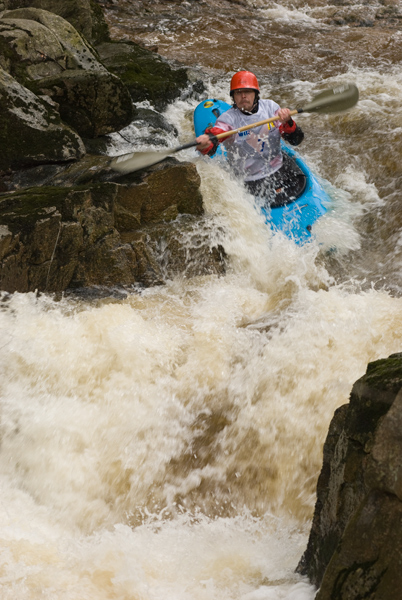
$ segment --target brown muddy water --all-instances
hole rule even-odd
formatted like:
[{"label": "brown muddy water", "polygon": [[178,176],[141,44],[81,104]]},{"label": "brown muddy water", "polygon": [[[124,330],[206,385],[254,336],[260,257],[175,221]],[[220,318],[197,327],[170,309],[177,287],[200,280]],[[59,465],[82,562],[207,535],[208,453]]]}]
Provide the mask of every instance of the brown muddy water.
[{"label": "brown muddy water", "polygon": [[[402,259],[401,162],[402,113],[401,16],[398,3],[250,2],[133,2],[115,0],[104,4],[114,38],[135,40],[184,65],[205,81],[207,95],[228,100],[228,84],[233,71],[243,67],[257,72],[264,95],[291,107],[301,105],[323,88],[353,80],[360,89],[360,103],[346,114],[298,116],[306,136],[299,153],[322,179],[334,203],[317,228],[315,241],[303,247],[268,231],[249,197],[220,164],[186,150],[182,159],[194,161],[200,174],[208,224],[213,240],[223,244],[229,259],[227,275],[168,279],[165,285],[141,291],[115,290],[102,299],[56,298],[31,294],[2,295],[0,308],[1,490],[1,598],[84,600],[313,600],[315,588],[293,572],[306,545],[315,499],[315,487],[322,460],[322,447],[334,409],[347,401],[354,381],[364,373],[368,362],[402,350],[401,263]],[[164,116],[176,127],[179,137],[169,133],[165,142],[173,146],[193,138],[192,113],[199,99],[184,97],[168,107]],[[124,130],[132,149],[145,145],[138,123]],[[122,136],[114,135],[110,144],[111,155],[129,150]]]}]

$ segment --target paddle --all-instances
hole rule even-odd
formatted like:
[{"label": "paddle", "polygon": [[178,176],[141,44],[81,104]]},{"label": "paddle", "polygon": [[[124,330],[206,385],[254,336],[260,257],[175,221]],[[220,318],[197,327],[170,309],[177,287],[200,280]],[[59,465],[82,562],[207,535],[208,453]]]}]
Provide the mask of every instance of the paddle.
[{"label": "paddle", "polygon": [[[291,111],[292,116],[302,113],[312,113],[327,114],[344,111],[352,107],[358,102],[359,96],[358,88],[354,84],[346,83],[319,93],[314,97],[312,101],[301,108]],[[157,151],[137,152],[125,154],[114,158],[110,163],[111,169],[122,174],[125,174],[149,167],[162,161],[169,156],[185,149],[197,146],[197,141],[195,140],[186,144],[173,148],[169,148]],[[225,138],[240,132],[248,130],[259,126],[277,121],[277,117],[271,118],[216,135],[217,139]]]}]

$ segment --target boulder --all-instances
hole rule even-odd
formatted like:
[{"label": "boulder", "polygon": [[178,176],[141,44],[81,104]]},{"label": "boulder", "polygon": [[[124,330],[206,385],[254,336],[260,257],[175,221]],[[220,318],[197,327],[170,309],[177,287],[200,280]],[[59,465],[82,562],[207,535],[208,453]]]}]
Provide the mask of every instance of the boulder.
[{"label": "boulder", "polygon": [[[11,292],[56,291],[93,286],[110,286],[155,285],[179,274],[187,277],[209,273],[224,273],[224,252],[219,248],[211,246],[207,220],[203,216],[203,210],[199,176],[193,164],[173,161],[157,165],[147,172],[119,178],[105,165],[93,171],[89,156],[85,156],[86,169],[79,170],[76,163],[70,167],[69,179],[82,184],[66,186],[49,185],[0,194],[0,289]],[[48,173],[48,183],[66,183],[58,169],[52,176]]]},{"label": "boulder", "polygon": [[[170,159],[145,171],[123,176],[111,171],[108,156],[86,155],[82,135],[88,148],[105,148],[108,134],[120,130],[131,123],[135,112],[139,124],[154,143],[165,144],[165,131],[175,133],[174,127],[151,108],[134,111],[132,100],[149,100],[160,110],[186,90],[192,89],[185,68],[173,67],[160,57],[134,44],[105,42],[104,21],[98,13],[99,36],[94,34],[94,15],[101,10],[93,0],[3,0],[0,7],[6,9],[0,16],[0,142],[5,150],[0,157],[0,289],[11,292],[53,291],[100,286],[156,285],[179,274],[186,277],[210,273],[223,274],[225,266],[223,249],[210,244],[210,224],[204,215],[198,174],[194,165]],[[102,56],[87,40],[99,44]],[[121,74],[130,89],[119,79]]]},{"label": "boulder", "polygon": [[6,58],[10,73],[16,77],[23,84],[51,75],[61,73],[69,69],[80,69],[97,72],[106,70],[95,55],[93,49],[71,24],[61,17],[45,10],[30,7],[5,12],[1,15],[0,24],[0,46],[1,54]]},{"label": "boulder", "polygon": [[156,223],[174,220],[180,214],[203,215],[202,195],[199,188],[200,182],[199,176],[193,164],[176,162],[168,168],[156,168],[150,171],[142,181],[122,188],[116,202],[115,212],[116,226],[121,232],[136,231],[141,227]]},{"label": "boulder", "polygon": [[133,105],[128,92],[117,77],[105,71],[98,72],[78,70],[69,70],[59,76],[46,78],[34,83],[29,86],[40,95],[47,95],[57,102],[62,120],[70,125],[83,137],[92,139],[121,129],[131,123],[133,112]]},{"label": "boulder", "polygon": [[96,47],[102,62],[108,70],[118,76],[126,85],[135,103],[147,100],[159,111],[164,110],[168,103],[179,97],[183,90],[189,86],[190,82],[186,71],[183,67],[173,68],[168,62],[158,55],[132,42],[106,42]]},{"label": "boulder", "polygon": [[38,95],[46,95],[57,102],[62,119],[84,137],[92,138],[121,129],[130,123],[134,114],[131,97],[127,88],[120,79],[108,71],[99,61],[93,49],[69,23],[61,17],[41,9],[33,8],[23,8],[12,11],[6,11],[0,20],[0,65],[23,85]]},{"label": "boulder", "polygon": [[319,589],[317,600],[338,599],[357,600],[363,598],[374,600],[395,600],[395,590],[402,589],[402,401],[402,353],[369,364],[366,374],[353,387],[349,403],[337,410],[331,423],[324,449],[323,467],[317,485],[317,501],[307,549],[298,567],[298,572],[308,576]]},{"label": "boulder", "polygon": [[77,133],[61,122],[59,114],[49,103],[36,96],[7,73],[0,68],[0,143],[3,150],[0,154],[0,170],[5,170],[11,168],[19,168],[40,163],[51,163],[64,162],[78,159],[85,154],[85,148]]},{"label": "boulder", "polygon": [[5,8],[11,10],[30,7],[41,9],[55,14],[61,17],[67,21],[83,36],[93,44],[99,43],[109,40],[109,36],[108,27],[101,8],[94,0],[4,0]]}]

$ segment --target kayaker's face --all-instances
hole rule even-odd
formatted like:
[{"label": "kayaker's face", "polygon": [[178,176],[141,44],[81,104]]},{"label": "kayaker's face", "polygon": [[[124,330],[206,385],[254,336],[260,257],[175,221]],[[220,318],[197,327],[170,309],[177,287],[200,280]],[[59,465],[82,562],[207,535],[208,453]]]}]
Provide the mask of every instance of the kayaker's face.
[{"label": "kayaker's face", "polygon": [[243,109],[249,111],[252,109],[255,101],[255,94],[256,94],[255,90],[249,89],[240,89],[234,91],[234,100],[236,105],[239,109]]}]

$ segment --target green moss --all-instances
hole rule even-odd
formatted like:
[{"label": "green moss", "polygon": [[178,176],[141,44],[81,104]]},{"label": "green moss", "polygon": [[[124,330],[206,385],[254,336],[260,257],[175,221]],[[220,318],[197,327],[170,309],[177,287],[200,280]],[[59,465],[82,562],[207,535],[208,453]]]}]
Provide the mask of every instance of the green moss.
[{"label": "green moss", "polygon": [[165,108],[167,104],[177,98],[181,90],[187,86],[189,82],[186,70],[182,68],[174,69],[158,55],[132,42],[113,42],[101,45],[97,49],[103,63],[109,71],[118,76],[127,86],[134,101],[138,102],[148,100],[159,110]]},{"label": "green moss", "polygon": [[402,354],[395,354],[386,359],[375,361],[369,364],[366,373],[354,386],[350,397],[349,412],[346,429],[351,438],[360,443],[364,449],[369,449],[376,429],[382,417],[387,413],[402,385]]},{"label": "green moss", "polygon": [[380,359],[369,364],[364,378],[366,385],[379,390],[382,390],[394,393],[398,393],[402,385],[402,353],[396,353],[385,359]]},{"label": "green moss", "polygon": [[[0,54],[2,57],[3,64],[8,66],[7,72],[22,85],[26,86],[26,85],[30,80],[26,72],[27,63],[22,63],[20,57],[14,48],[14,47],[9,41],[8,37],[4,36],[0,36]],[[17,28],[10,26],[10,30]]]},{"label": "green moss", "polygon": [[109,29],[102,10],[98,3],[94,0],[90,0],[90,7],[92,19],[92,31],[91,42],[96,45],[100,43],[110,41]]},{"label": "green moss", "polygon": [[10,231],[14,234],[22,233],[23,236],[29,234],[33,229],[37,221],[47,217],[57,210],[62,214],[65,197],[71,192],[68,188],[44,187],[32,188],[19,193],[0,195],[0,224],[7,225]]}]

